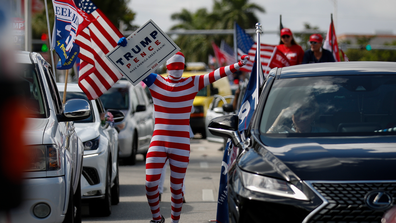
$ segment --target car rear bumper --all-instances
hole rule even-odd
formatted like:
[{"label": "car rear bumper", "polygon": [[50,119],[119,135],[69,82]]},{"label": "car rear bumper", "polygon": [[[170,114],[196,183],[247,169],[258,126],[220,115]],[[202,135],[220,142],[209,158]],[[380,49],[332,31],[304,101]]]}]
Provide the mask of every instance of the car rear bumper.
[{"label": "car rear bumper", "polygon": [[[30,222],[28,223],[59,222],[63,222],[65,215],[63,214],[63,210],[65,205],[66,189],[65,181],[63,177],[52,177],[50,178],[40,178],[28,179],[24,181],[25,185],[24,199],[22,204],[18,208],[14,209],[10,212],[11,218],[10,222],[17,223],[23,223]],[[46,217],[41,219],[35,216],[33,212],[35,206],[41,203],[48,205],[50,209],[50,214]]]}]

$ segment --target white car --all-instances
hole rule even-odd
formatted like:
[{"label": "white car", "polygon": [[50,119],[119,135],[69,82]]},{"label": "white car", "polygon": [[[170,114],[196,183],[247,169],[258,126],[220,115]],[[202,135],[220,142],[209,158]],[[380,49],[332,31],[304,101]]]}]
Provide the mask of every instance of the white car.
[{"label": "white car", "polygon": [[[208,141],[222,143],[224,144],[224,138],[217,136],[216,136],[209,132],[208,127],[207,127],[213,118],[219,117],[224,115],[231,114],[231,112],[227,110],[228,107],[233,110],[232,107],[232,101],[234,100],[234,96],[233,95],[225,96],[218,95],[214,95],[214,98],[212,102],[209,106],[205,119],[205,123],[206,129],[205,128],[207,139]],[[223,106],[227,106],[226,110],[227,111],[224,110]]]},{"label": "white car", "polygon": [[70,222],[81,222],[81,186],[80,182],[83,158],[83,144],[75,131],[73,121],[89,117],[90,107],[88,101],[79,99],[70,100],[63,104],[52,73],[50,65],[39,53],[17,52],[16,58],[20,76],[20,80],[24,83],[23,91],[27,101],[25,106],[28,114],[27,125],[24,131],[25,138],[31,158],[25,177],[24,184],[26,191],[23,195],[22,205],[11,211],[7,222],[20,223],[47,223]]},{"label": "white car", "polygon": [[136,154],[142,154],[145,159],[154,130],[154,107],[152,101],[148,97],[148,92],[146,92],[140,84],[133,86],[128,80],[120,80],[100,97],[106,109],[114,109],[121,110],[124,114],[126,118],[122,121],[115,121],[115,126],[119,131],[119,157],[124,159],[127,164],[134,165],[136,162]]},{"label": "white car", "polygon": [[[81,182],[81,193],[83,202],[88,202],[89,206],[89,211],[91,215],[100,216],[109,216],[112,210],[111,205],[119,203],[119,183],[118,160],[118,133],[114,126],[114,120],[105,120],[107,116],[107,112],[104,108],[100,98],[88,101],[92,107],[90,116],[86,119],[74,122],[77,134],[84,144],[84,158]],[[68,83],[66,91],[66,99],[82,99],[89,100],[85,94],[76,83]],[[117,121],[122,121],[123,117],[122,112],[112,111]],[[57,83],[58,89],[63,97],[65,85],[64,83]]]}]

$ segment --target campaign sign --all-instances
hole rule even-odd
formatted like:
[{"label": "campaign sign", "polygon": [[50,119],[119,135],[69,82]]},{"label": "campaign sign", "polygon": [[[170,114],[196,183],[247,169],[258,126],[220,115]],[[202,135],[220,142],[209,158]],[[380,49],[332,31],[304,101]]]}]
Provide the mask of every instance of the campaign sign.
[{"label": "campaign sign", "polygon": [[150,19],[146,24],[141,27],[127,38],[127,44],[125,47],[121,46],[117,46],[113,51],[109,52],[106,56],[113,64],[114,66],[118,68],[123,75],[128,78],[133,85],[136,85],[145,78],[160,65],[168,60],[172,56],[181,49]]}]

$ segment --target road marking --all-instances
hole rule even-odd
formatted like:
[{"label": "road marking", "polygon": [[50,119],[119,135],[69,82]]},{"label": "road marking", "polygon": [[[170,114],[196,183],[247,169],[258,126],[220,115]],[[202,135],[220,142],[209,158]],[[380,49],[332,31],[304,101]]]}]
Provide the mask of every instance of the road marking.
[{"label": "road marking", "polygon": [[200,162],[200,168],[208,168],[209,166],[207,162]]},{"label": "road marking", "polygon": [[203,189],[202,192],[202,200],[205,201],[214,201],[213,190],[211,189]]}]

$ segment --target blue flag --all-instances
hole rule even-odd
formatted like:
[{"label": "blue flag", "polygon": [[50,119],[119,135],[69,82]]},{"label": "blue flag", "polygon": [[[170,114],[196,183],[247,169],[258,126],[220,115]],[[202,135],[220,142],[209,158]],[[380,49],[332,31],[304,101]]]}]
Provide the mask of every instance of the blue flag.
[{"label": "blue flag", "polygon": [[244,29],[242,29],[236,22],[235,25],[237,42],[237,48],[242,51],[245,55],[248,55],[251,48],[255,43],[255,42],[251,36],[246,33]]},{"label": "blue flag", "polygon": [[229,139],[224,150],[223,160],[222,163],[220,180],[219,189],[218,200],[217,209],[216,222],[219,223],[227,223],[229,222],[228,213],[228,191],[227,184],[229,160],[230,150],[230,146],[232,146],[231,140]]},{"label": "blue flag", "polygon": [[238,115],[239,119],[239,124],[238,128],[239,132],[241,132],[247,129],[249,125],[251,119],[253,115],[255,109],[258,103],[259,95],[259,76],[262,72],[262,70],[258,71],[256,66],[257,60],[257,54],[256,54],[250,77],[239,111]]},{"label": "blue flag", "polygon": [[77,8],[72,0],[53,0],[53,4],[55,16],[55,20],[53,38],[52,48],[54,48],[59,57],[60,61],[59,66],[56,67],[59,69],[68,69],[72,67],[76,59],[79,52],[79,46],[75,43],[76,35],[78,29],[78,25],[83,22],[83,17],[77,12]]}]

